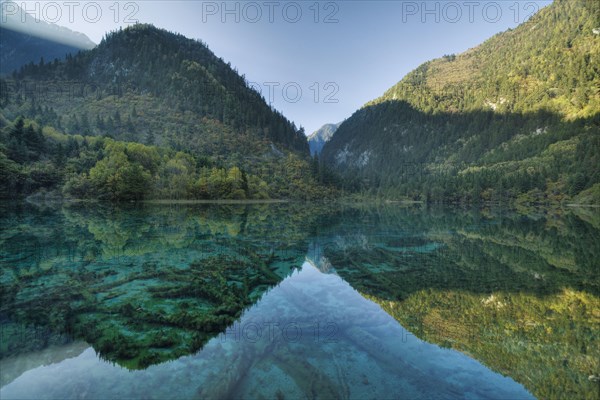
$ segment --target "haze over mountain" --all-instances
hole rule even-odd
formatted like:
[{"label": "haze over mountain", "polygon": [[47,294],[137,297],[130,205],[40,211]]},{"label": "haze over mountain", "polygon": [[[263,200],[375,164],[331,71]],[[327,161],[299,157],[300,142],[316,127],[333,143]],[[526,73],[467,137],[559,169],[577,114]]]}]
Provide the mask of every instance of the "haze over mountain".
[{"label": "haze over mountain", "polygon": [[51,62],[56,59],[62,59],[68,54],[74,54],[85,48],[71,46],[34,36],[0,27],[0,75],[10,74],[24,65],[33,62],[38,64],[42,58],[46,62]]},{"label": "haze over mountain", "polygon": [[320,128],[308,136],[308,141],[311,155],[320,154],[321,151],[326,142],[329,141],[337,129],[341,124],[341,122],[336,124],[330,123],[324,125]]},{"label": "haze over mountain", "polygon": [[573,198],[583,201],[593,195],[597,199],[600,192],[600,133],[598,125],[600,110],[600,39],[598,32],[600,7],[597,2],[557,0],[517,28],[498,34],[477,47],[458,55],[448,55],[425,63],[410,73],[381,97],[368,103],[344,122],[323,149],[322,160],[345,176],[347,188],[368,187],[374,193],[431,200],[477,201],[505,198],[541,202]]},{"label": "haze over mountain", "polygon": [[39,63],[41,58],[48,62],[63,58],[70,53],[74,54],[81,50],[94,48],[96,44],[91,41],[86,35],[55,24],[48,23],[25,12],[16,2],[2,2],[2,19],[0,23],[0,75],[9,74],[21,66],[31,62]]}]

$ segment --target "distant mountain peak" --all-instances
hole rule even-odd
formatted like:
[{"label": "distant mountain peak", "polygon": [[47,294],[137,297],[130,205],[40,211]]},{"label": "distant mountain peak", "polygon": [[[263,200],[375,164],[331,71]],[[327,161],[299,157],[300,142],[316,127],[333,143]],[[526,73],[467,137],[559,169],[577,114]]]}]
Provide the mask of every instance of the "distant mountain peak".
[{"label": "distant mountain peak", "polygon": [[340,123],[328,123],[324,125],[320,128],[308,136],[308,139],[310,150],[311,155],[320,154],[323,147],[331,138],[337,129],[341,125],[341,121]]},{"label": "distant mountain peak", "polygon": [[86,35],[82,33],[74,31],[62,26],[44,21],[28,13],[20,7],[17,3],[10,1],[1,2],[3,11],[2,20],[0,27],[27,35],[73,47],[79,49],[91,49],[97,45]]},{"label": "distant mountain peak", "polygon": [[93,49],[96,45],[86,35],[55,24],[45,22],[26,12],[13,1],[0,2],[2,9],[2,17],[0,23],[0,75],[10,74],[24,65],[32,63],[39,63],[42,58],[49,63],[55,59],[61,59],[68,54],[74,54],[81,50]]}]

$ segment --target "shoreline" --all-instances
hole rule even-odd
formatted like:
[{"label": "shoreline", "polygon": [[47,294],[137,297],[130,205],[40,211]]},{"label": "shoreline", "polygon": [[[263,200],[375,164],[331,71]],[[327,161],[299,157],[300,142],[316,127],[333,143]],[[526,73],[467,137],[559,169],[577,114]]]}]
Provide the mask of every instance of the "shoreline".
[{"label": "shoreline", "polygon": [[143,200],[138,203],[151,204],[159,204],[163,205],[170,204],[266,204],[289,203],[291,200],[279,199],[265,199],[261,200],[257,199],[255,200],[249,199],[245,200],[225,199],[203,200],[177,200],[159,199],[154,200]]}]

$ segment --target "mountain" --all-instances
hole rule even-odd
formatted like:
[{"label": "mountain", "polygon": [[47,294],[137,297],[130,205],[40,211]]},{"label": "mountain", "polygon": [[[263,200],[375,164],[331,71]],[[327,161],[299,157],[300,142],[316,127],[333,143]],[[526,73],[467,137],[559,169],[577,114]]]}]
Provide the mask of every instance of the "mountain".
[{"label": "mountain", "polygon": [[[108,133],[113,138],[142,142],[153,142],[211,153],[216,140],[202,141],[206,136],[205,131],[216,130],[224,148],[233,152],[245,150],[228,142],[243,136],[252,137],[252,141],[264,140],[303,154],[308,152],[308,146],[304,135],[279,113],[270,108],[259,94],[248,86],[244,77],[239,75],[230,65],[217,57],[201,42],[148,25],[140,24],[111,33],[94,49],[68,58],[63,63],[27,66],[17,74],[17,81],[35,80],[46,96],[34,92],[32,100],[41,106],[50,105],[56,113],[65,116],[59,122],[57,118],[38,116],[44,122],[65,129],[66,133],[74,133],[98,135]],[[107,132],[104,126],[110,116],[116,119],[114,128]],[[47,93],[57,85],[64,91],[73,90],[73,95],[57,91]]]},{"label": "mountain", "polygon": [[79,49],[90,49],[96,46],[85,34],[73,31],[65,27],[60,26],[53,23],[49,23],[37,18],[37,16],[29,14],[16,3],[11,1],[1,1],[3,13],[1,24],[3,28],[10,30],[19,32],[36,37],[46,39],[53,42],[59,43]]},{"label": "mountain", "polygon": [[9,74],[23,65],[33,62],[38,63],[42,58],[47,62],[63,58],[70,53],[74,54],[81,50],[94,48],[95,44],[84,34],[72,31],[66,28],[40,20],[36,20],[34,16],[27,13],[14,2],[2,2],[3,18],[0,24],[0,75]]},{"label": "mountain", "polygon": [[[1,139],[5,146],[5,158],[22,166],[4,166],[12,171],[22,168],[26,176],[31,170],[26,164],[50,161],[61,166],[52,180],[65,190],[81,195],[88,193],[89,179],[100,179],[95,185],[99,196],[114,199],[135,199],[162,196],[170,198],[220,198],[309,197],[323,191],[313,179],[309,162],[309,148],[304,132],[267,104],[230,65],[212,53],[204,43],[148,25],[139,24],[107,35],[97,47],[68,56],[64,61],[25,65],[13,76],[0,81],[0,128],[5,125]],[[103,172],[107,166],[126,169],[128,174],[114,172],[120,178],[127,176],[133,180],[116,186],[104,185],[115,181]],[[70,181],[68,168],[63,166],[66,146],[79,175]],[[169,188],[174,182],[169,176],[178,168],[186,171],[184,180],[180,175],[177,193],[171,193]],[[139,151],[157,153],[148,164],[134,155]],[[16,174],[13,189],[5,188],[4,193],[14,193],[14,187],[25,188]],[[83,146],[93,153],[92,160],[82,161]],[[137,142],[147,147],[132,146],[126,142]],[[157,168],[163,168],[163,176],[157,175]],[[68,181],[80,189],[73,191]],[[32,187],[45,187],[45,182]],[[94,163],[102,163],[94,170]]]},{"label": "mountain", "polygon": [[63,58],[68,54],[74,54],[83,49],[75,47],[14,31],[0,27],[0,75],[7,75],[24,65],[33,62],[38,63],[42,58],[46,61],[50,61]]},{"label": "mountain", "polygon": [[515,29],[498,34],[476,47],[458,55],[448,55],[425,63],[407,75],[379,98],[368,103],[344,122],[322,150],[322,161],[345,176],[344,184],[350,188],[366,187],[375,194],[433,201],[469,201],[512,199],[527,202],[577,201],[579,195],[587,190],[595,193],[596,201],[600,201],[600,135],[598,124],[600,117],[600,36],[597,32],[600,8],[595,2],[557,0]]},{"label": "mountain", "polygon": [[308,141],[311,155],[320,154],[321,151],[326,142],[329,141],[341,123],[334,124],[326,124],[308,136]]}]

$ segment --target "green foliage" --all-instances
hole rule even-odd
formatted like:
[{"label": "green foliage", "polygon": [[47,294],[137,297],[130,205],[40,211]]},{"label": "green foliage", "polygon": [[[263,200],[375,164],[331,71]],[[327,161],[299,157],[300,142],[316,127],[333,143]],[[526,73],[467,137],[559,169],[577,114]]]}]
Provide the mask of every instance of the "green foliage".
[{"label": "green foliage", "polygon": [[589,117],[597,113],[600,106],[600,94],[597,89],[600,79],[600,67],[594,62],[600,51],[600,38],[593,34],[593,29],[598,27],[593,14],[588,11],[592,4],[586,0],[557,1],[541,10],[518,28],[498,34],[473,49],[456,56],[446,56],[428,62],[409,74],[381,97],[368,104],[371,105],[393,100],[405,100],[417,109],[428,113],[447,112],[465,112],[491,109],[501,113],[527,113],[546,110],[571,119]]},{"label": "green foliage", "polygon": [[[297,128],[280,113],[270,107],[261,95],[249,86],[244,77],[215,55],[201,42],[142,23],[121,30],[109,33],[98,46],[89,51],[83,51],[60,62],[25,66],[15,75],[15,80],[1,83],[13,85],[18,94],[6,106],[13,116],[18,112],[72,134],[92,135],[107,135],[120,140],[169,145],[179,150],[188,149],[204,152],[202,144],[214,140],[201,137],[217,128],[220,138],[218,145],[238,144],[237,151],[245,151],[241,144],[250,138],[255,142],[268,141],[303,155],[308,155],[308,144],[302,130]],[[250,147],[247,155],[251,155],[256,145]],[[33,86],[37,89],[32,91],[25,88]]]},{"label": "green foliage", "polygon": [[138,143],[117,141],[109,138],[86,137],[61,134],[51,127],[42,129],[35,123],[19,117],[14,124],[8,125],[0,132],[1,143],[7,142],[6,146],[0,147],[0,171],[4,177],[0,191],[0,196],[6,198],[33,194],[37,191],[57,190],[68,197],[82,199],[95,199],[115,201],[135,201],[147,199],[196,199],[201,200],[232,199],[236,200],[282,198],[320,198],[333,196],[336,191],[320,183],[317,171],[312,171],[308,160],[289,151],[286,156],[268,157],[261,161],[246,165],[250,172],[227,160],[215,161],[166,147],[150,146]]},{"label": "green foliage", "polygon": [[575,198],[575,202],[581,204],[587,204],[596,205],[600,204],[600,184],[595,184],[590,188],[579,193],[577,197]]},{"label": "green foliage", "polygon": [[23,184],[24,177],[21,171],[19,164],[7,157],[3,150],[0,148],[0,175],[2,178],[0,181],[0,197],[5,198],[11,197],[16,193],[20,192]]},{"label": "green foliage", "polygon": [[432,60],[417,68],[379,98],[369,103],[341,125],[321,153],[324,162],[343,175],[345,188],[375,196],[437,202],[442,201],[475,203],[485,201],[515,201],[541,203],[563,202],[600,182],[600,68],[597,60],[600,53],[600,37],[592,32],[597,24],[588,9],[592,3],[580,1],[555,1],[518,28],[496,35],[481,45],[462,54]]},{"label": "green foliage", "polygon": [[[42,185],[41,189],[65,187],[64,193],[70,196],[116,200],[137,200],[147,198],[182,199],[216,199],[313,198],[332,197],[336,192],[311,174],[308,145],[304,132],[271,107],[230,65],[214,55],[203,43],[147,25],[136,25],[107,35],[100,45],[59,62],[25,66],[10,79],[0,80],[2,112],[2,120],[27,116],[13,129],[3,126],[2,141],[6,157],[20,165],[19,169],[27,175],[25,166],[38,161],[49,161],[58,173],[58,181]],[[36,190],[35,185],[20,185],[18,192],[10,192],[10,196],[28,195]],[[109,138],[115,142],[106,147]]]}]

